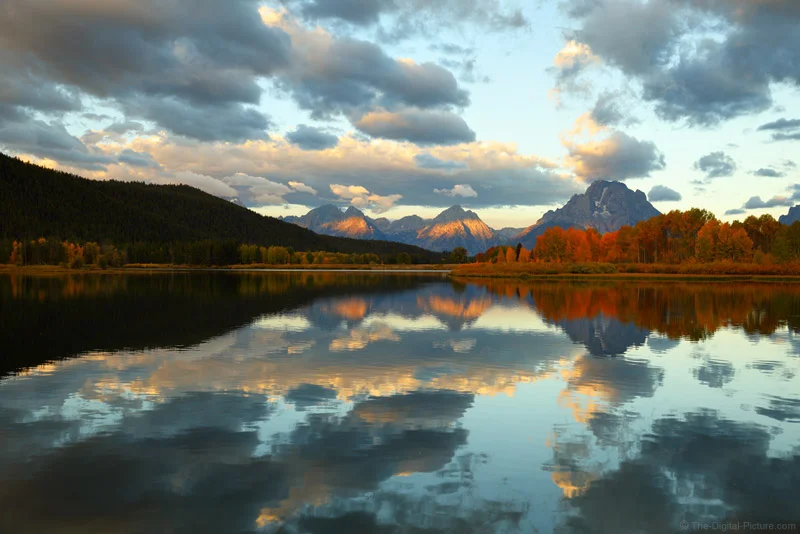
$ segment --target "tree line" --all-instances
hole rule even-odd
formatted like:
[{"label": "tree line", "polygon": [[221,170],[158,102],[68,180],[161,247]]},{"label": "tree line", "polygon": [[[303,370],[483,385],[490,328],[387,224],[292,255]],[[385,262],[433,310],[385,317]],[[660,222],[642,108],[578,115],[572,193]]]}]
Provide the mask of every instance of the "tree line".
[{"label": "tree line", "polygon": [[108,243],[86,242],[80,243],[53,238],[41,238],[34,240],[0,240],[0,259],[5,258],[7,263],[20,266],[33,265],[55,265],[76,269],[86,266],[94,266],[102,268],[119,267],[129,264],[162,264],[204,266],[254,265],[360,265],[393,264],[411,265],[416,259],[406,252],[390,255],[380,255],[372,253],[346,253],[319,251],[296,251],[291,247],[242,244],[232,240],[164,243],[134,243],[118,246]]},{"label": "tree line", "polygon": [[707,210],[694,208],[687,211],[672,211],[602,235],[596,229],[587,229],[551,227],[538,237],[533,250],[526,250],[520,243],[515,247],[494,247],[476,256],[475,261],[479,263],[618,263],[671,264],[728,262],[761,264],[784,263],[800,260],[800,221],[789,226],[781,224],[770,215],[750,216],[743,221],[721,222]]}]

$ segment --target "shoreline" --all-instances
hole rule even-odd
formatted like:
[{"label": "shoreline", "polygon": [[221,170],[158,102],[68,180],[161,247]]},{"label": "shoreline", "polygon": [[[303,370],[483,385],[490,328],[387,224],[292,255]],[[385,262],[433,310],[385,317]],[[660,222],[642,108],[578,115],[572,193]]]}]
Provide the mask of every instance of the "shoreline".
[{"label": "shoreline", "polygon": [[455,266],[431,264],[393,266],[379,265],[288,265],[278,266],[258,264],[249,265],[215,266],[197,266],[162,264],[131,264],[120,267],[111,267],[104,269],[95,266],[73,269],[56,265],[32,265],[20,266],[4,264],[0,264],[0,274],[7,273],[30,274],[120,274],[166,272],[334,272],[389,273],[450,273]]},{"label": "shoreline", "polygon": [[197,266],[162,264],[132,264],[104,269],[94,266],[77,269],[54,265],[34,265],[20,266],[0,264],[0,274],[42,275],[85,274],[150,274],[162,272],[226,272],[230,273],[313,272],[367,273],[384,274],[442,274],[458,280],[553,281],[606,281],[610,280],[655,281],[744,281],[767,282],[791,282],[800,283],[800,273],[712,273],[628,272],[538,272],[532,269],[497,269],[478,267],[474,264],[452,265],[415,265],[397,266],[375,265],[288,265],[278,266],[259,264],[223,266]]},{"label": "shoreline", "polygon": [[781,281],[800,282],[800,265],[780,266],[760,266],[749,264],[699,264],[692,266],[683,266],[643,264],[621,265],[622,271],[616,265],[604,264],[531,264],[523,266],[504,266],[499,268],[494,264],[465,264],[452,269],[451,277],[458,279],[488,279],[529,281],[534,280],[591,280],[690,281]]}]

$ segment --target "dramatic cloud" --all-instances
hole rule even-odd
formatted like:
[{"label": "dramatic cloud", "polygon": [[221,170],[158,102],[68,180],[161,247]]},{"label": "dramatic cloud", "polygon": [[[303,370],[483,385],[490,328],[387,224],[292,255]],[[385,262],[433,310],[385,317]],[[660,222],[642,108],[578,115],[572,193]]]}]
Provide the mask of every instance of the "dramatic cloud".
[{"label": "dramatic cloud", "polygon": [[113,162],[114,158],[93,147],[85,145],[81,140],[70,134],[62,124],[55,122],[49,123],[24,116],[17,121],[12,120],[0,121],[0,143],[16,153],[29,154],[62,162],[72,165],[79,169],[92,170],[104,170],[108,164]]},{"label": "dramatic cloud", "polygon": [[[91,2],[28,2],[13,0],[4,4],[0,24],[0,66],[5,75],[0,84],[0,117],[21,117],[28,109],[50,114],[81,110],[83,97],[106,103],[125,117],[105,131],[121,135],[144,130],[137,118],[184,137],[201,140],[239,142],[265,138],[273,123],[260,106],[265,81],[292,97],[302,109],[308,109],[316,119],[344,116],[354,122],[379,109],[392,112],[408,108],[444,113],[451,108],[468,106],[469,96],[450,71],[438,65],[390,57],[378,44],[349,37],[339,37],[318,28],[306,29],[286,12],[271,10],[249,0],[209,0],[199,7],[187,0],[166,3],[150,0],[134,3],[119,1],[97,11]],[[334,140],[328,134],[303,126],[286,138],[291,142],[311,149],[330,148]]]},{"label": "dramatic cloud", "polygon": [[[261,206],[250,189],[266,179],[277,185],[259,193],[272,195],[269,199],[275,206],[279,197],[291,204],[309,204],[314,191],[320,192],[314,203],[346,200],[348,204],[357,196],[357,206],[398,204],[449,207],[453,198],[432,193],[433,189],[452,190],[457,185],[469,186],[480,195],[469,202],[472,207],[543,205],[555,203],[584,190],[585,186],[559,172],[555,163],[536,156],[520,153],[515,145],[508,143],[485,142],[421,148],[415,144],[382,140],[370,140],[346,134],[335,148],[322,151],[307,151],[288,143],[264,141],[250,141],[241,144],[200,142],[175,139],[164,133],[134,138],[104,141],[103,147],[107,154],[117,154],[124,150],[150,155],[160,168],[122,166],[116,162],[116,156],[110,155],[108,168],[79,173],[98,180],[111,178],[166,183],[175,172],[186,171],[214,178],[222,184],[225,197],[233,196],[227,188],[234,187],[245,206]],[[363,187],[368,193],[359,190],[347,200],[330,191],[330,183],[346,187]],[[74,172],[78,169],[50,162],[51,166]],[[242,174],[251,177],[245,184]]]},{"label": "dramatic cloud", "polygon": [[800,10],[793,0],[750,1],[676,0],[641,2],[637,0],[568,0],[563,3],[566,13],[577,21],[578,27],[566,35],[579,46],[586,46],[600,59],[641,84],[642,98],[653,103],[658,116],[671,121],[686,120],[689,124],[710,125],[739,116],[765,111],[772,106],[771,83],[800,84],[800,34],[796,32],[800,18]]},{"label": "dramatic cloud", "polygon": [[434,193],[441,194],[451,197],[463,197],[467,198],[472,197],[477,197],[478,194],[470,185],[458,184],[451,189],[434,189]]},{"label": "dramatic cloud", "polygon": [[407,106],[426,109],[453,106],[463,107],[469,104],[469,94],[460,88],[454,75],[444,68],[432,63],[418,64],[411,60],[398,60],[389,56],[376,44],[347,37],[337,38],[322,30],[309,30],[284,13],[262,8],[261,15],[265,24],[271,27],[280,28],[290,35],[292,46],[291,63],[278,81],[278,86],[293,97],[299,106],[310,111],[314,119],[329,118],[342,114],[355,118],[377,108],[392,109]]},{"label": "dramatic cloud", "polygon": [[661,185],[655,185],[647,195],[650,202],[662,202],[679,201],[683,199],[680,193],[665,186]]},{"label": "dramatic cloud", "polygon": [[[649,176],[653,171],[662,170],[666,167],[665,159],[654,143],[646,141],[641,141],[622,132],[611,130],[595,122],[589,113],[578,118],[573,130],[561,135],[562,144],[568,151],[568,155],[565,159],[566,163],[582,181],[592,181],[601,179],[616,180],[645,177]],[[598,135],[606,135],[598,140],[594,137]],[[588,135],[588,140],[580,138],[584,135]]]},{"label": "dramatic cloud", "polygon": [[707,179],[732,176],[736,171],[737,167],[735,161],[728,155],[721,151],[717,151],[706,155],[702,157],[694,164],[694,168],[705,173]]},{"label": "dramatic cloud", "polygon": [[760,168],[752,173],[753,175],[763,177],[770,177],[777,178],[784,177],[787,175],[783,172],[781,172],[774,169],[768,168]]},{"label": "dramatic cloud", "polygon": [[406,109],[396,113],[386,111],[369,113],[357,121],[355,125],[358,129],[374,137],[380,137],[397,140],[405,140],[422,145],[443,144],[455,144],[474,141],[476,137],[475,132],[470,129],[462,118],[452,113],[445,111],[427,111],[416,109]]},{"label": "dramatic cloud", "polygon": [[323,150],[335,147],[338,143],[338,137],[332,134],[328,133],[321,129],[301,124],[293,131],[286,134],[286,139],[291,143],[305,150]]},{"label": "dramatic cloud", "polygon": [[209,1],[200,6],[186,0],[165,3],[153,0],[110,2],[100,9],[92,2],[33,2],[11,0],[4,3],[0,24],[0,46],[6,53],[0,57],[3,72],[25,72],[41,81],[48,95],[82,93],[101,99],[108,99],[126,115],[146,119],[178,134],[205,140],[259,138],[270,123],[261,112],[247,106],[259,104],[261,93],[257,78],[276,74],[276,69],[289,65],[290,39],[282,30],[263,25],[257,13],[257,5],[249,0]]},{"label": "dramatic cloud", "polygon": [[447,170],[455,170],[466,169],[467,165],[463,162],[453,161],[445,161],[435,157],[428,153],[417,154],[414,158],[416,165],[420,168],[424,169]]}]

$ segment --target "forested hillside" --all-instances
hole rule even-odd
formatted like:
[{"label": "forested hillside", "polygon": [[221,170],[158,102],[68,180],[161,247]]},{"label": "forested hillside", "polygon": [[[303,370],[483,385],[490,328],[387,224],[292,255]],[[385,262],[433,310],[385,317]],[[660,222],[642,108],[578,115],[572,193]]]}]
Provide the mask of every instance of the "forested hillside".
[{"label": "forested hillside", "polygon": [[34,165],[0,154],[0,240],[50,238],[57,238],[79,242],[109,242],[120,246],[133,243],[165,243],[211,241],[231,241],[267,246],[282,246],[305,251],[324,251],[346,253],[370,253],[385,257],[407,253],[418,263],[441,261],[441,255],[417,247],[391,242],[358,240],[319,235],[298,226],[258,214],[248,209],[185,185],[158,185],[135,182],[103,181],[90,180]]}]

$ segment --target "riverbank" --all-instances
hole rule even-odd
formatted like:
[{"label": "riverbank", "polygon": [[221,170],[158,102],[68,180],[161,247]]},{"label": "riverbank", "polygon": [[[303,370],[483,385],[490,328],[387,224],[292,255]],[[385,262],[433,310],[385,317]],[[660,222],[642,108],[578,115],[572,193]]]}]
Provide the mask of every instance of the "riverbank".
[{"label": "riverbank", "polygon": [[596,264],[588,263],[578,264],[530,263],[490,264],[486,263],[459,265],[454,268],[451,275],[458,278],[489,278],[526,280],[539,279],[612,279],[657,280],[694,280],[787,281],[800,282],[800,264],[783,264],[763,265],[720,262],[721,263],[676,265],[658,264]]},{"label": "riverbank", "polygon": [[347,264],[335,265],[279,265],[257,264],[221,266],[199,266],[164,264],[129,264],[119,267],[110,267],[105,269],[95,266],[85,266],[79,269],[74,269],[63,266],[53,265],[33,265],[21,266],[0,264],[0,273],[39,274],[59,274],[102,273],[113,274],[137,272],[180,271],[224,271],[253,272],[296,271],[348,271],[383,272],[448,272],[457,266],[442,264],[399,265],[351,265]]}]

